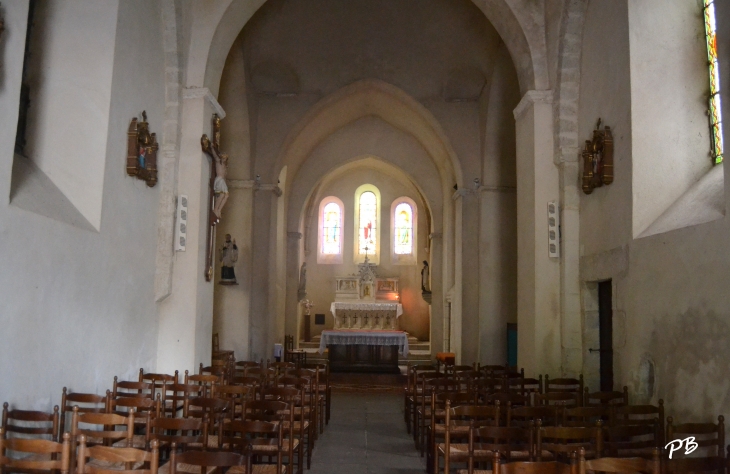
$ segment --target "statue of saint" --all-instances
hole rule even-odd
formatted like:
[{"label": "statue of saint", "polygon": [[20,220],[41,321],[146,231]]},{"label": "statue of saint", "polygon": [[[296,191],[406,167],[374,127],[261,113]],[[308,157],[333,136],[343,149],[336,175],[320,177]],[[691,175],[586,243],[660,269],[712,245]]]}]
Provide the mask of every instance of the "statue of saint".
[{"label": "statue of saint", "polygon": [[423,268],[421,272],[422,285],[422,293],[431,293],[430,288],[430,271],[428,262],[425,259],[423,262]]},{"label": "statue of saint", "polygon": [[221,270],[221,279],[220,284],[225,285],[237,285],[234,269],[234,266],[238,258],[238,250],[236,244],[235,239],[231,240],[231,235],[226,233],[225,242],[220,252]]},{"label": "statue of saint", "polygon": [[301,301],[305,299],[307,294],[306,289],[306,262],[303,262],[300,269],[299,281],[298,292],[298,300]]}]

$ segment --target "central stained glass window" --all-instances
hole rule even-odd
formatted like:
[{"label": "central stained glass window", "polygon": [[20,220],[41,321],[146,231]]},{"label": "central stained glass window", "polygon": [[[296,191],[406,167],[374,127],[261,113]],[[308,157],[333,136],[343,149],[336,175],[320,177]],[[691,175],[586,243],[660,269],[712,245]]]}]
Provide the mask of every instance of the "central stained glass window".
[{"label": "central stained glass window", "polygon": [[373,255],[376,249],[377,229],[377,199],[375,194],[369,190],[361,194],[359,200],[359,217],[358,253],[364,256],[366,252],[365,248],[366,246],[368,255]]},{"label": "central stained glass window", "polygon": [[412,207],[407,203],[403,202],[396,205],[394,216],[395,222],[394,253],[401,255],[408,255],[413,253],[413,212]]}]

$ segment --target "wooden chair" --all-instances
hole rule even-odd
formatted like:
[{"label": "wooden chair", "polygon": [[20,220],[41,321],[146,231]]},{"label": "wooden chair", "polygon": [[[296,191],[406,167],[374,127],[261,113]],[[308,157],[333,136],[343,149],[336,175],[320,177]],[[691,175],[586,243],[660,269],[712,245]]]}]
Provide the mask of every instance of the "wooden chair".
[{"label": "wooden chair", "polygon": [[588,387],[585,388],[583,398],[583,404],[586,406],[603,406],[607,405],[622,406],[628,405],[628,387],[624,386],[622,391],[594,392],[590,392]]},{"label": "wooden chair", "polygon": [[646,424],[632,425],[620,425],[604,427],[604,450],[607,455],[615,457],[639,457],[646,458],[650,457],[653,453],[654,448],[663,448],[664,445],[660,442],[658,435],[658,421],[654,426]]},{"label": "wooden chair", "polygon": [[407,369],[407,384],[404,393],[404,419],[406,423],[408,435],[411,433],[412,421],[415,416],[415,407],[417,403],[415,399],[420,392],[421,388],[418,384],[417,376],[419,372],[428,373],[437,373],[437,366],[433,365],[413,364],[409,362]]},{"label": "wooden chair", "polygon": [[560,409],[561,407],[554,405],[523,406],[513,407],[510,405],[507,410],[507,421],[505,425],[525,428],[537,425],[537,420],[540,420],[542,426],[558,426],[561,422]]},{"label": "wooden chair", "polygon": [[216,388],[216,394],[218,398],[221,398],[229,401],[230,407],[230,412],[228,415],[229,420],[243,419],[243,414],[246,401],[253,399],[254,389],[253,387],[244,385],[221,385]]},{"label": "wooden chair", "polygon": [[[495,452],[493,460],[494,474],[578,474],[578,469],[577,454],[574,452],[570,453],[570,464],[563,463],[554,461],[520,462],[501,463],[501,456],[499,452]],[[484,473],[488,471],[468,471],[469,474],[476,473]]]},{"label": "wooden chair", "polygon": [[656,405],[629,405],[612,407],[612,414],[611,425],[627,424],[629,425],[644,424],[652,426],[657,426],[659,445],[664,447],[665,443],[665,427],[664,402],[661,398]]},{"label": "wooden chair", "polygon": [[[475,470],[476,464],[493,461],[495,453],[500,453],[500,459],[527,461],[531,461],[533,452],[532,442],[533,437],[530,429],[495,426],[477,427],[471,422],[467,455],[467,469],[457,471],[461,473],[482,473],[491,472],[481,469]],[[450,466],[450,459],[445,461],[445,465]],[[450,451],[445,451],[446,455]]]},{"label": "wooden chair", "polygon": [[544,391],[546,394],[552,392],[562,392],[577,393],[577,405],[582,405],[582,397],[584,390],[584,383],[583,376],[581,373],[578,378],[562,378],[550,379],[549,375],[545,375],[545,382]]},{"label": "wooden chair", "polygon": [[192,384],[171,384],[165,386],[162,396],[161,404],[165,409],[165,414],[170,417],[180,416],[181,412],[184,417],[187,412],[187,408],[188,402],[191,398],[202,397],[206,395],[208,391],[208,387],[204,385]]},{"label": "wooden chair", "polygon": [[417,374],[417,381],[419,388],[414,399],[412,425],[414,427],[413,432],[414,442],[417,449],[421,450],[421,442],[424,438],[423,433],[423,428],[425,425],[425,418],[430,416],[429,412],[431,399],[435,391],[433,387],[436,380],[447,377],[445,374],[437,372],[422,372]]},{"label": "wooden chair", "polygon": [[[436,449],[437,450],[439,439],[443,439],[446,429],[447,405],[454,408],[459,407],[474,406],[474,400],[472,395],[467,392],[445,392],[443,393],[438,393],[431,397],[430,417],[431,415],[430,423],[425,430],[425,436],[427,440],[427,466],[433,466],[433,460],[437,457]],[[461,429],[463,435],[467,434],[468,430],[468,422],[460,421],[451,424],[459,425],[461,426],[454,426],[450,429],[457,431]],[[488,407],[488,412],[482,416],[487,418],[492,417],[494,413],[494,407]],[[423,450],[421,450],[421,456],[423,456]],[[458,419],[458,416],[453,419]],[[475,413],[474,416],[479,415]]]},{"label": "wooden chair", "polygon": [[78,460],[76,474],[111,474],[123,472],[125,474],[157,474],[159,465],[159,455],[158,444],[156,440],[151,442],[149,451],[131,448],[113,448],[101,446],[94,446],[88,447],[86,443],[86,436],[80,435],[79,440]]},{"label": "wooden chair", "polygon": [[[274,423],[262,421],[234,421],[223,423],[220,428],[218,437],[220,450],[241,451],[250,446],[250,452],[257,474],[282,474],[283,453],[291,455],[288,446],[284,448],[283,437],[283,424],[280,419],[280,423]],[[272,456],[276,458],[275,464],[263,464],[259,462],[264,457],[271,458]],[[249,471],[241,471],[237,469],[232,469],[233,473],[240,472],[244,474],[254,474]],[[293,465],[293,460],[290,456],[288,464]]]},{"label": "wooden chair", "polygon": [[9,406],[6,401],[3,405],[2,418],[2,428],[7,439],[15,437],[44,439],[48,439],[54,441],[58,441],[59,437],[59,407],[55,405],[52,413],[48,413],[40,411],[16,410],[18,409],[9,410]]},{"label": "wooden chair", "polygon": [[204,388],[202,397],[213,397],[215,393],[215,387],[222,383],[221,377],[216,375],[204,375],[206,374],[190,375],[186,369],[183,381],[185,385],[198,385]]},{"label": "wooden chair", "polygon": [[566,460],[571,453],[576,452],[581,448],[586,449],[586,455],[590,458],[600,457],[603,452],[603,427],[601,421],[597,422],[596,426],[592,428],[588,427],[543,427],[538,419],[536,430],[537,432],[536,457],[538,461],[542,461],[548,451],[557,460],[561,459]]},{"label": "wooden chair", "polygon": [[315,364],[305,363],[300,365],[300,368],[305,369],[318,370],[319,390],[320,394],[323,394],[325,398],[324,407],[324,423],[325,425],[329,423],[331,408],[331,398],[330,375],[329,363],[323,363]]},{"label": "wooden chair", "polygon": [[[169,474],[176,474],[177,472],[194,473],[211,473],[222,468],[229,468],[227,472],[231,472],[232,468],[241,466],[245,467],[244,473],[252,473],[250,454],[249,450],[243,454],[231,452],[189,451],[181,453],[176,452],[176,446],[173,446],[170,457],[170,462],[162,468],[169,466]],[[159,469],[164,472],[168,469]],[[240,473],[243,471],[233,471],[236,472]]]},{"label": "wooden chair", "polygon": [[298,431],[300,442],[302,445],[302,450],[306,450],[307,466],[309,470],[311,466],[311,459],[313,447],[313,440],[311,436],[311,426],[308,417],[307,411],[301,402],[306,399],[303,393],[303,389],[298,389],[291,387],[274,387],[262,390],[262,400],[281,401],[289,405],[289,412],[279,413],[284,415],[292,413],[292,428],[293,432]]},{"label": "wooden chair", "polygon": [[139,449],[148,449],[150,440],[149,437],[149,424],[150,420],[161,416],[161,398],[158,393],[158,400],[152,400],[148,398],[130,397],[123,397],[110,400],[110,413],[114,413],[123,416],[127,416],[134,411],[134,431],[137,433],[142,432],[145,434],[134,434],[132,438],[132,446],[127,446],[125,440],[118,441],[115,446],[120,447],[129,447]]},{"label": "wooden chair", "polygon": [[288,445],[288,460],[289,468],[293,474],[294,456],[296,452],[297,466],[297,472],[301,473],[303,468],[304,424],[294,421],[294,412],[291,408],[290,404],[282,401],[268,400],[255,400],[247,403],[244,419],[254,421],[264,421],[276,423],[282,422],[283,426],[284,445]]},{"label": "wooden chair", "polygon": [[74,406],[78,407],[78,413],[106,413],[109,409],[108,403],[111,397],[111,393],[108,389],[104,397],[96,394],[67,392],[67,387],[63,387],[60,409],[60,433],[68,429],[66,425],[66,412],[72,412]]},{"label": "wooden chair", "polygon": [[[434,443],[434,451],[433,470],[434,474],[439,472],[440,455],[444,457],[444,474],[449,472],[451,462],[466,462],[468,458],[468,444],[463,442],[468,440],[471,426],[475,424],[479,426],[498,426],[500,419],[500,408],[499,403],[492,406],[467,406],[451,407],[449,399],[446,403],[446,413],[444,425],[444,443]],[[452,443],[453,438],[462,439],[462,443]],[[490,452],[483,455],[492,455]]]},{"label": "wooden chair", "polygon": [[[86,441],[87,445],[101,445],[109,447],[115,444],[127,447],[133,447],[133,442],[135,415],[134,409],[131,409],[128,416],[124,416],[112,413],[80,413],[77,406],[73,410],[71,431],[72,441],[77,443],[81,435],[86,436]],[[71,464],[75,465],[75,448],[71,454]],[[146,438],[149,439],[149,435],[145,433]],[[151,426],[147,423],[147,427]]]},{"label": "wooden chair", "polygon": [[[196,397],[188,400],[187,409],[183,416],[186,418],[193,418],[206,419],[209,425],[208,430],[209,433],[217,433],[217,429],[220,423],[222,423],[225,416],[231,416],[231,401],[221,398],[214,398]],[[214,449],[218,446],[218,441],[216,435],[209,434],[209,440],[207,448]],[[189,445],[195,449],[200,448],[203,446]]]},{"label": "wooden chair", "polygon": [[218,384],[227,384],[230,379],[232,374],[228,367],[224,364],[213,364],[210,366],[205,366],[200,362],[198,373],[197,375],[201,375],[214,376],[218,378]]},{"label": "wooden chair", "polygon": [[589,460],[585,460],[585,451],[581,448],[579,455],[578,474],[592,473],[630,473],[661,474],[661,465],[660,452],[659,448],[654,448],[652,452],[652,458],[649,460],[642,458],[610,458],[606,457]]},{"label": "wooden chair", "polygon": [[160,417],[150,421],[150,437],[152,441],[156,441],[160,449],[165,448],[170,449],[171,445],[175,445],[184,451],[194,449],[195,446],[200,447],[209,445],[208,438],[208,418],[169,418]]},{"label": "wooden chair", "polygon": [[[0,472],[42,472],[68,474],[71,466],[71,434],[65,433],[62,438],[62,443],[45,439],[6,439],[5,429],[0,428]],[[13,452],[18,458],[9,457],[8,452]]]},{"label": "wooden chair", "polygon": [[676,452],[672,459],[665,460],[666,473],[680,473],[684,474],[711,471],[715,471],[719,474],[725,473],[725,435],[724,418],[721,414],[718,418],[718,423],[694,423],[674,424],[672,417],[667,417],[666,438],[668,442],[689,437],[694,437],[698,447],[691,457],[679,457]]},{"label": "wooden chair", "polygon": [[294,337],[291,335],[285,335],[284,354],[284,361],[294,363],[296,367],[301,367],[301,365],[307,363],[307,353],[302,349],[294,349]]},{"label": "wooden chair", "polygon": [[498,392],[490,395],[486,397],[485,403],[494,404],[498,402],[502,404],[502,406],[507,406],[508,404],[512,406],[529,406],[530,402],[528,398],[521,394],[513,392]]}]

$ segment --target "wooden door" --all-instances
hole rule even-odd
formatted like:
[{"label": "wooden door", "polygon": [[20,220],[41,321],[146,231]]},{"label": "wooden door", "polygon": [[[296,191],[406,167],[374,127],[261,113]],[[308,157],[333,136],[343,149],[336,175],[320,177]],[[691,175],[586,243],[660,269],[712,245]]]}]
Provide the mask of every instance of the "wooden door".
[{"label": "wooden door", "polygon": [[600,372],[600,391],[612,391],[614,383],[613,376],[613,347],[612,306],[612,280],[601,282],[598,283],[599,314]]}]

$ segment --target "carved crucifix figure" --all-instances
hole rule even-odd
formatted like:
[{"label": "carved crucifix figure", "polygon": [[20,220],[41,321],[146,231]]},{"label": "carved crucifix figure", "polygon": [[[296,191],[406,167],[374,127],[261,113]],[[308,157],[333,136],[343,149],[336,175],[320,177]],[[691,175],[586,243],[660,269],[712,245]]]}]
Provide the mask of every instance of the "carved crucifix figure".
[{"label": "carved crucifix figure", "polygon": [[207,240],[207,253],[205,275],[207,281],[212,281],[213,259],[213,252],[215,236],[215,227],[220,221],[223,208],[228,199],[228,187],[226,183],[228,155],[220,151],[220,128],[221,119],[217,114],[213,114],[213,140],[211,141],[205,133],[201,138],[201,145],[203,152],[210,156],[211,160],[211,177],[209,187],[208,210],[209,208],[209,226]]}]

